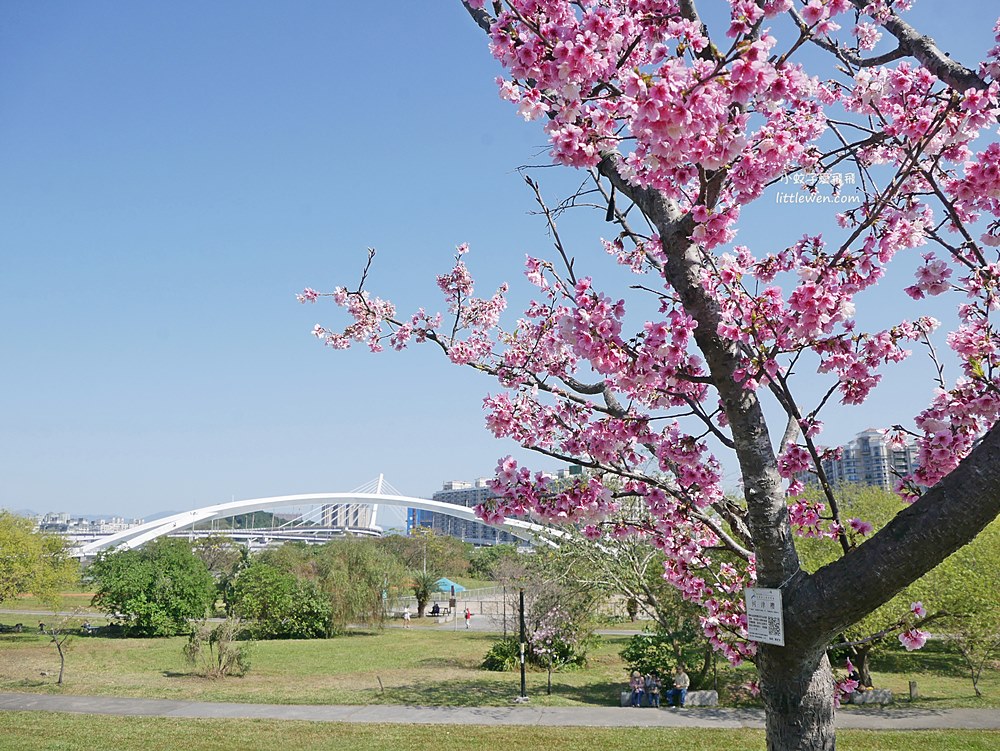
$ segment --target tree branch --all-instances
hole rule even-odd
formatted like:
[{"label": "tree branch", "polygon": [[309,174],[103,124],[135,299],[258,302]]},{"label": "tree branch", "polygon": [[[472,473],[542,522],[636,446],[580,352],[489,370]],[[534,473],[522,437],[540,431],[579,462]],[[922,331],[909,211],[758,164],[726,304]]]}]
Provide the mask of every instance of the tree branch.
[{"label": "tree branch", "polygon": [[[921,34],[893,11],[890,11],[888,18],[880,25],[896,38],[899,43],[899,49],[915,59],[938,78],[952,88],[960,92],[964,92],[970,89],[985,89],[988,85],[976,73],[950,58],[939,49],[931,37]],[[852,4],[861,12],[869,4],[869,0],[851,0]]]},{"label": "tree branch", "polygon": [[[1000,424],[993,427],[959,466],[910,506],[902,511],[877,533],[844,556],[807,577],[798,586],[787,591],[786,614],[786,641],[822,642],[829,639],[885,602],[910,583],[929,571],[951,554],[969,542],[1000,513]],[[836,602],[841,606],[836,609],[816,606],[825,602]]]}]

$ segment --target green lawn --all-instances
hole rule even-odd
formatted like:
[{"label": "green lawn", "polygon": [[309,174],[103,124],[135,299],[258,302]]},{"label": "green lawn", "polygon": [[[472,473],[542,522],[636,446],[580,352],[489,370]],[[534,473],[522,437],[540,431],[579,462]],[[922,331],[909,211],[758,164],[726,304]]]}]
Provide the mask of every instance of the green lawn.
[{"label": "green lawn", "polygon": [[[506,706],[519,691],[519,674],[482,671],[478,666],[497,635],[472,631],[430,628],[418,620],[412,629],[391,628],[381,632],[356,632],[335,639],[257,642],[253,647],[252,668],[247,677],[211,680],[195,675],[181,654],[186,639],[115,639],[74,635],[67,645],[65,685],[57,687],[58,656],[48,638],[38,633],[35,620],[6,615],[0,621],[9,624],[22,620],[30,630],[22,634],[0,633],[0,691],[10,691],[286,704],[413,704],[435,706]],[[897,706],[935,709],[957,707],[1000,708],[1000,669],[988,670],[979,685],[985,696],[976,698],[969,678],[957,657],[944,643],[932,642],[920,652],[885,651],[873,663],[875,685],[892,689],[899,699]],[[625,681],[625,669],[618,655],[627,637],[603,637],[591,652],[588,669],[554,673],[552,696],[545,695],[546,674],[529,671],[527,684],[533,703],[543,706],[614,706]],[[737,697],[735,689],[751,676],[750,669],[719,669],[720,702],[730,706],[753,700]],[[920,697],[915,703],[908,700],[908,681],[917,680]]]},{"label": "green lawn", "polygon": [[[518,674],[481,671],[478,666],[495,636],[476,632],[415,628],[356,633],[330,640],[296,640],[259,642],[254,645],[251,672],[245,677],[211,681],[192,674],[180,651],[186,639],[112,639],[78,636],[69,641],[64,687],[54,685],[59,662],[55,650],[38,632],[0,635],[0,690],[244,702],[320,704],[416,704],[446,706],[507,705],[519,690]],[[623,638],[604,638],[592,654],[590,669],[554,674],[552,697],[544,696],[545,674],[533,672],[528,675],[529,691],[543,705],[614,704],[625,673],[616,652],[622,648]]]},{"label": "green lawn", "polygon": [[[286,748],[298,751],[372,751],[380,749],[415,751],[438,751],[444,748],[467,749],[490,748],[531,749],[544,748],[548,751],[631,751],[637,748],[679,748],[706,751],[740,751],[765,748],[763,731],[699,729],[631,729],[398,725],[365,725],[287,721],[174,719],[137,717],[104,717],[50,713],[0,712],[0,733],[5,751],[173,751],[179,747],[189,751],[230,751],[235,748]],[[871,732],[867,731],[842,731],[838,733],[838,748],[844,751],[990,751],[1000,746],[1000,732],[972,731]]]},{"label": "green lawn", "polygon": [[[55,611],[70,612],[80,611],[87,614],[87,617],[99,615],[99,611],[91,607],[90,603],[94,593],[81,591],[59,593]],[[3,601],[2,608],[6,610],[16,610],[49,612],[53,610],[52,603],[44,602],[38,598],[30,595],[22,595]],[[5,623],[11,618],[8,616],[3,618]]]},{"label": "green lawn", "polygon": [[[896,697],[902,697],[901,705],[937,709],[964,707],[975,708],[1000,708],[1000,663],[994,661],[992,669],[987,669],[980,680],[979,687],[984,695],[978,699],[975,695],[968,669],[960,659],[956,651],[945,642],[932,640],[923,649],[908,653],[901,648],[881,651],[873,659],[873,682],[877,687],[891,689]],[[909,681],[916,681],[920,699],[909,703]]]}]

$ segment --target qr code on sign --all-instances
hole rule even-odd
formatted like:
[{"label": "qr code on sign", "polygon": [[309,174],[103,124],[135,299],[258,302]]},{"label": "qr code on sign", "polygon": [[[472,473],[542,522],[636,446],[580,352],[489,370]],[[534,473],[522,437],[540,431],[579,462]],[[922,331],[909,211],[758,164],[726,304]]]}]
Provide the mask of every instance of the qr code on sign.
[{"label": "qr code on sign", "polygon": [[770,636],[779,636],[781,633],[781,626],[780,619],[776,617],[769,617],[766,619],[767,623],[767,631]]}]

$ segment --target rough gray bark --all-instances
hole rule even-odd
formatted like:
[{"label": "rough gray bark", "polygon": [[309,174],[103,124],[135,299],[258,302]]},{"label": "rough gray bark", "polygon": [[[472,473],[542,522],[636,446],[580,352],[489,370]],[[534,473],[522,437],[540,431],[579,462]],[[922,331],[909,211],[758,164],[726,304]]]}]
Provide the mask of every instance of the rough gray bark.
[{"label": "rough gray bark", "polygon": [[785,647],[762,645],[758,653],[757,662],[762,697],[765,708],[767,745],[768,751],[832,751],[835,747],[835,735],[833,725],[833,678],[824,643],[808,650],[792,651]]}]

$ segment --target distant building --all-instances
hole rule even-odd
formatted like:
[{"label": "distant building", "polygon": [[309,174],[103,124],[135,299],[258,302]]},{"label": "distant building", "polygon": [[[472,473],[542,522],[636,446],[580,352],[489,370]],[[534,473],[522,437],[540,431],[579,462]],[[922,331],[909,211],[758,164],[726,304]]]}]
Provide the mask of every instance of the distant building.
[{"label": "distant building", "polygon": [[830,483],[835,485],[849,483],[879,487],[889,490],[893,489],[899,476],[911,473],[916,467],[917,448],[912,441],[899,446],[890,443],[879,429],[869,429],[860,433],[849,443],[841,447],[841,458],[823,460],[822,467]]},{"label": "distant building", "polygon": [[[431,512],[431,529],[438,534],[449,535],[478,546],[483,546],[519,542],[517,538],[505,531],[474,521],[469,521],[441,513]],[[443,484],[443,488],[432,495],[433,500],[471,508],[494,497],[495,493],[488,487],[486,478],[479,478],[473,482],[457,481],[448,481]]]},{"label": "distant building", "polygon": [[372,504],[326,504],[322,506],[320,522],[322,527],[345,529],[367,529],[375,527],[375,521],[376,509]]},{"label": "distant building", "polygon": [[100,518],[90,517],[72,517],[66,512],[49,512],[34,517],[34,521],[38,530],[46,532],[80,535],[93,535],[110,534],[144,524],[142,519],[127,519],[123,517]]},{"label": "distant building", "polygon": [[[439,534],[449,535],[479,546],[502,544],[522,544],[523,542],[508,532],[474,521],[469,521],[441,513],[410,508],[407,515],[407,531],[408,535],[418,528],[428,528]],[[488,487],[488,478],[479,478],[473,482],[461,481],[445,481],[441,490],[433,493],[432,500],[471,508],[493,498],[496,494]],[[580,468],[575,466],[565,470],[560,470],[552,476],[563,478],[573,475],[582,474]]]},{"label": "distant building", "polygon": [[433,529],[433,512],[414,508],[409,508],[407,511],[407,519],[406,526],[407,534],[411,534],[414,530],[422,528]]}]

